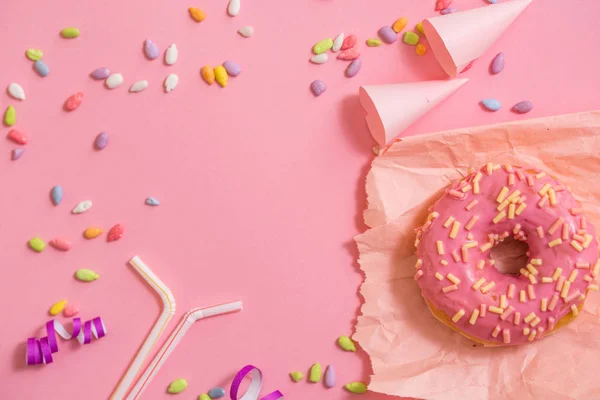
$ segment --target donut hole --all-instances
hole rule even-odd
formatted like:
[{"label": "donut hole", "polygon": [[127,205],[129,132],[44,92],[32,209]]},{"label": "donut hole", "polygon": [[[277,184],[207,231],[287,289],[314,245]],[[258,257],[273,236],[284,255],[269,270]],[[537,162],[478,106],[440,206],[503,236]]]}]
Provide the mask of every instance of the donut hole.
[{"label": "donut hole", "polygon": [[494,262],[494,266],[501,274],[513,276],[519,276],[521,268],[525,268],[529,257],[528,258],[529,245],[525,242],[516,240],[511,237],[508,237],[491,249],[490,255]]}]

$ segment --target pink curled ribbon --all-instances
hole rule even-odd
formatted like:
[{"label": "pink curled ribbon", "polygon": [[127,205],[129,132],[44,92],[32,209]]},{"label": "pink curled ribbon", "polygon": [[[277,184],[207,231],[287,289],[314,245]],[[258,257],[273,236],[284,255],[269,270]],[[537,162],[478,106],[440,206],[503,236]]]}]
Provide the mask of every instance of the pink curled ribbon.
[{"label": "pink curled ribbon", "polygon": [[27,339],[26,354],[26,365],[49,364],[53,362],[52,354],[58,352],[58,344],[56,334],[66,340],[76,337],[80,344],[89,344],[92,339],[92,335],[98,339],[104,337],[107,332],[105,325],[99,316],[82,324],[81,318],[73,318],[73,330],[70,334],[61,323],[55,320],[47,321],[46,326],[47,336],[37,340],[35,337]]},{"label": "pink curled ribbon", "polygon": [[[262,386],[262,373],[260,369],[251,365],[246,365],[235,376],[230,389],[230,396],[231,400],[258,400]],[[238,393],[242,382],[248,374],[251,374],[251,382],[246,391],[241,398],[238,397]],[[274,400],[283,399],[283,394],[277,390],[270,393],[260,400]]]}]

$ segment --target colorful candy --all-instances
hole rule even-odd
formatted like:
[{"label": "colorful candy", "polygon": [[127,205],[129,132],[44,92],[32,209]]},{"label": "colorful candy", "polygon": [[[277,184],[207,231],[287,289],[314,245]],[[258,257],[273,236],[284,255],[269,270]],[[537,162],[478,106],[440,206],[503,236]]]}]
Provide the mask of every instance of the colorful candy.
[{"label": "colorful candy", "polygon": [[22,87],[17,83],[12,82],[8,87],[8,93],[14,98],[18,100],[25,100],[25,93]]},{"label": "colorful candy", "polygon": [[522,101],[512,106],[511,111],[522,114],[530,112],[533,108],[533,105],[531,101]]},{"label": "colorful candy", "polygon": [[83,236],[87,239],[92,239],[96,238],[102,234],[103,232],[101,228],[97,227],[89,227],[84,231]]},{"label": "colorful candy", "polygon": [[52,187],[51,192],[50,191],[52,201],[55,206],[59,205],[61,202],[63,198],[63,191],[62,187],[57,185],[57,186]]},{"label": "colorful candy", "polygon": [[367,46],[372,47],[377,47],[381,45],[382,43],[382,41],[378,39],[374,38],[371,38],[366,41]]},{"label": "colorful candy", "polygon": [[25,134],[15,129],[11,129],[7,134],[7,138],[15,143],[20,145],[24,145],[28,143],[28,140]]},{"label": "colorful candy", "polygon": [[56,249],[62,251],[67,251],[71,249],[72,247],[72,243],[66,239],[62,238],[55,238],[51,240],[50,240],[49,244]]},{"label": "colorful candy", "polygon": [[415,51],[418,56],[422,56],[426,53],[427,49],[427,48],[424,44],[420,43],[416,46]]},{"label": "colorful candy", "polygon": [[323,53],[329,50],[333,47],[333,41],[330,37],[320,41],[316,43],[313,47],[313,52],[318,55],[319,54]]},{"label": "colorful candy", "polygon": [[354,59],[348,66],[345,72],[345,75],[349,78],[351,78],[357,75],[361,68],[361,60],[359,59]]},{"label": "colorful candy", "polygon": [[443,15],[445,15],[453,13],[457,11],[458,10],[454,7],[450,7],[440,10],[440,14]]},{"label": "colorful candy", "polygon": [[92,206],[92,202],[90,200],[86,200],[79,203],[72,209],[72,213],[74,214],[78,214],[83,213],[89,210]]},{"label": "colorful candy", "polygon": [[251,26],[244,26],[238,30],[238,32],[242,37],[247,38],[253,36],[254,32],[254,28]]},{"label": "colorful candy", "polygon": [[290,375],[291,379],[295,382],[298,382],[303,379],[303,373],[298,371],[293,371],[295,372],[291,372]]},{"label": "colorful candy", "polygon": [[122,85],[123,81],[123,76],[119,73],[113,73],[106,79],[105,84],[109,89],[114,89]]},{"label": "colorful candy", "polygon": [[340,336],[337,341],[338,345],[344,350],[346,351],[355,352],[356,348],[355,344],[351,338],[347,336]]},{"label": "colorful candy", "polygon": [[197,22],[201,22],[205,20],[206,16],[206,15],[203,11],[198,8],[190,7],[188,10],[191,17]]},{"label": "colorful candy", "polygon": [[417,23],[415,27],[418,32],[424,35],[425,34],[422,24],[422,22],[418,22],[420,23]]},{"label": "colorful candy", "polygon": [[167,49],[165,53],[165,63],[168,65],[174,65],[176,62],[178,58],[178,50],[175,43],[172,43]]},{"label": "colorful candy", "polygon": [[75,316],[77,313],[78,315],[79,310],[76,306],[72,305],[67,305],[63,311],[63,316],[69,318]]},{"label": "colorful candy", "polygon": [[210,396],[207,394],[200,394],[200,397],[199,395],[198,400],[211,400]]},{"label": "colorful candy", "polygon": [[144,50],[145,54],[148,59],[152,60],[156,59],[159,55],[159,50],[157,45],[152,40],[148,39],[146,39],[144,43]]},{"label": "colorful candy", "polygon": [[367,387],[365,383],[361,382],[352,382],[346,385],[345,384],[345,388],[352,393],[361,394],[366,393],[367,391]]},{"label": "colorful candy", "polygon": [[223,66],[217,66],[214,70],[214,74],[216,82],[222,87],[226,87],[228,82],[228,76],[227,72]]},{"label": "colorful candy", "polygon": [[325,373],[325,379],[324,379],[326,387],[331,388],[335,386],[336,384],[336,378],[335,371],[333,365],[328,365],[328,366]]},{"label": "colorful candy", "polygon": [[41,60],[37,60],[34,64],[34,68],[39,75],[43,77],[47,76],[48,75],[50,71],[48,66]]},{"label": "colorful candy", "polygon": [[481,101],[481,103],[484,107],[486,109],[490,111],[497,111],[501,108],[501,104],[498,100],[490,98],[489,99],[485,99]]},{"label": "colorful candy", "polygon": [[38,237],[33,237],[35,238],[30,239],[29,244],[30,248],[35,251],[37,252],[41,252],[45,250],[46,246],[46,244],[42,239]]},{"label": "colorful candy", "polygon": [[132,84],[130,88],[129,87],[129,92],[134,93],[136,93],[144,91],[148,86],[148,81],[146,80],[141,80]]},{"label": "colorful candy", "polygon": [[418,44],[420,39],[419,37],[416,33],[409,31],[408,31],[404,33],[403,40],[404,43],[410,45],[416,45]]},{"label": "colorful candy", "polygon": [[64,28],[60,33],[63,38],[77,38],[80,34],[80,32],[78,28],[72,27],[67,27],[69,28]]},{"label": "colorful candy", "polygon": [[21,157],[25,150],[26,149],[19,148],[17,148],[12,150],[11,157],[13,161],[17,160]]},{"label": "colorful candy", "polygon": [[334,38],[332,49],[330,49],[334,52],[338,52],[341,48],[343,44],[344,38],[344,34],[343,32],[339,34],[338,34],[335,39]]},{"label": "colorful candy", "polygon": [[120,224],[115,224],[109,231],[107,237],[107,241],[110,242],[116,241],[122,238],[124,234],[124,227]]},{"label": "colorful candy", "polygon": [[37,49],[28,49],[26,52],[26,57],[32,61],[36,61],[40,60],[43,56],[43,52],[41,50]]},{"label": "colorful candy", "polygon": [[64,109],[68,111],[72,111],[79,107],[82,101],[84,95],[81,91],[77,93],[72,95],[68,98],[67,99],[64,104]]},{"label": "colorful candy", "polygon": [[175,73],[170,73],[166,78],[164,82],[164,88],[166,93],[168,93],[176,88],[176,87],[178,83],[178,77]]},{"label": "colorful candy", "polygon": [[175,394],[180,393],[186,389],[187,387],[187,381],[184,379],[178,379],[170,383],[168,388],[168,392],[172,394]]},{"label": "colorful candy", "polygon": [[241,1],[239,0],[230,0],[228,7],[228,14],[232,17],[234,17],[238,15],[240,11],[241,5]]},{"label": "colorful candy", "polygon": [[351,48],[355,46],[357,42],[357,37],[354,35],[350,35],[344,39],[341,48],[341,50],[346,50]]},{"label": "colorful candy", "polygon": [[311,83],[311,90],[316,98],[326,91],[326,87],[325,83],[319,80],[316,80]]},{"label": "colorful candy", "polygon": [[76,271],[75,275],[76,279],[85,282],[91,282],[99,278],[99,275],[92,270],[83,268],[81,268]]},{"label": "colorful candy", "polygon": [[343,51],[338,54],[337,59],[344,60],[348,61],[358,59],[356,58],[360,57],[360,52],[355,48],[357,47],[354,47]]},{"label": "colorful candy", "polygon": [[214,70],[211,66],[207,65],[201,68],[201,75],[205,82],[211,85],[215,82],[215,77]]},{"label": "colorful candy", "polygon": [[397,39],[397,35],[395,31],[389,26],[385,26],[379,29],[378,34],[382,40],[384,42],[388,44],[394,43]]},{"label": "colorful candy", "polygon": [[16,122],[16,111],[12,105],[9,105],[6,109],[4,115],[4,124],[7,126],[13,126]]},{"label": "colorful candy", "polygon": [[101,150],[105,148],[108,144],[109,137],[107,132],[100,132],[96,137],[94,142],[94,146],[97,150]]},{"label": "colorful candy", "polygon": [[437,0],[436,3],[435,7],[435,11],[440,11],[447,8],[452,4],[453,0]]},{"label": "colorful candy", "polygon": [[51,316],[55,316],[61,313],[64,309],[67,303],[67,300],[61,300],[52,305],[50,309],[49,308],[49,313]]},{"label": "colorful candy", "polygon": [[406,26],[408,22],[408,20],[406,17],[402,17],[398,19],[397,19],[392,26],[392,29],[397,33],[401,32]]},{"label": "colorful candy", "polygon": [[153,197],[149,197],[145,199],[145,204],[151,206],[157,206],[160,204],[159,200]]},{"label": "colorful candy", "polygon": [[504,56],[505,55],[501,52],[495,56],[490,65],[490,72],[493,74],[497,74],[501,72],[504,68],[505,61]]},{"label": "colorful candy", "polygon": [[108,78],[110,74],[110,70],[107,68],[102,67],[96,69],[90,73],[90,76],[94,79],[99,80]]},{"label": "colorful candy", "polygon": [[241,66],[238,64],[232,61],[228,60],[223,63],[223,66],[227,72],[230,76],[234,77],[238,76],[241,72]]},{"label": "colorful candy", "polygon": [[322,64],[328,61],[329,57],[328,57],[327,53],[320,53],[322,54],[317,54],[311,57],[310,61],[315,64]]},{"label": "colorful candy", "polygon": [[220,387],[215,387],[208,392],[209,397],[212,399],[218,399],[224,397],[226,393],[224,389]]},{"label": "colorful candy", "polygon": [[320,363],[315,363],[311,368],[309,376],[309,381],[315,383],[319,382],[320,381],[322,376],[322,372]]}]

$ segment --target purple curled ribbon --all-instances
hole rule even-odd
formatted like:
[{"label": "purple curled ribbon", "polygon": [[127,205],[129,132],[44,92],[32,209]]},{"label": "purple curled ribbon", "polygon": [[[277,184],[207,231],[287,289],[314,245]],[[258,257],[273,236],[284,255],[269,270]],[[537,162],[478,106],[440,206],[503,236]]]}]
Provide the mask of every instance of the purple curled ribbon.
[{"label": "purple curled ribbon", "polygon": [[[258,400],[262,386],[262,373],[260,369],[251,365],[245,365],[236,375],[231,385],[230,394],[231,400]],[[240,399],[238,393],[242,382],[248,374],[251,374],[251,378],[252,380],[248,388]],[[283,394],[277,390],[270,393],[260,400],[274,400],[283,399]]]},{"label": "purple curled ribbon", "polygon": [[70,334],[61,323],[55,320],[47,321],[46,326],[47,336],[38,340],[35,337],[27,339],[26,354],[26,365],[49,364],[53,362],[52,354],[58,352],[58,346],[57,335],[66,340],[76,337],[81,344],[89,344],[92,339],[92,335],[98,339],[104,337],[107,332],[105,325],[99,316],[82,324],[81,318],[73,318],[73,330]]}]

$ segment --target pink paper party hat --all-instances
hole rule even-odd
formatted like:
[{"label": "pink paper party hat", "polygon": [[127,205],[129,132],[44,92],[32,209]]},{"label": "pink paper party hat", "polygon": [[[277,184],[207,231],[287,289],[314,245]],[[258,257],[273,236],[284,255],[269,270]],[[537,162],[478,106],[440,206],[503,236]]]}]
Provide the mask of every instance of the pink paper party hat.
[{"label": "pink paper party hat", "polygon": [[533,0],[513,0],[508,2],[486,6],[465,11],[425,19],[422,23],[425,35],[436,58],[448,75],[455,77],[470,63],[482,55],[498,38],[506,29],[524,10]]},{"label": "pink paper party hat", "polygon": [[359,94],[361,104],[367,113],[366,119],[370,132],[381,148],[403,133],[405,129],[454,92],[467,82],[467,79],[456,79],[447,81],[427,81],[410,83],[392,84],[360,87]]}]

